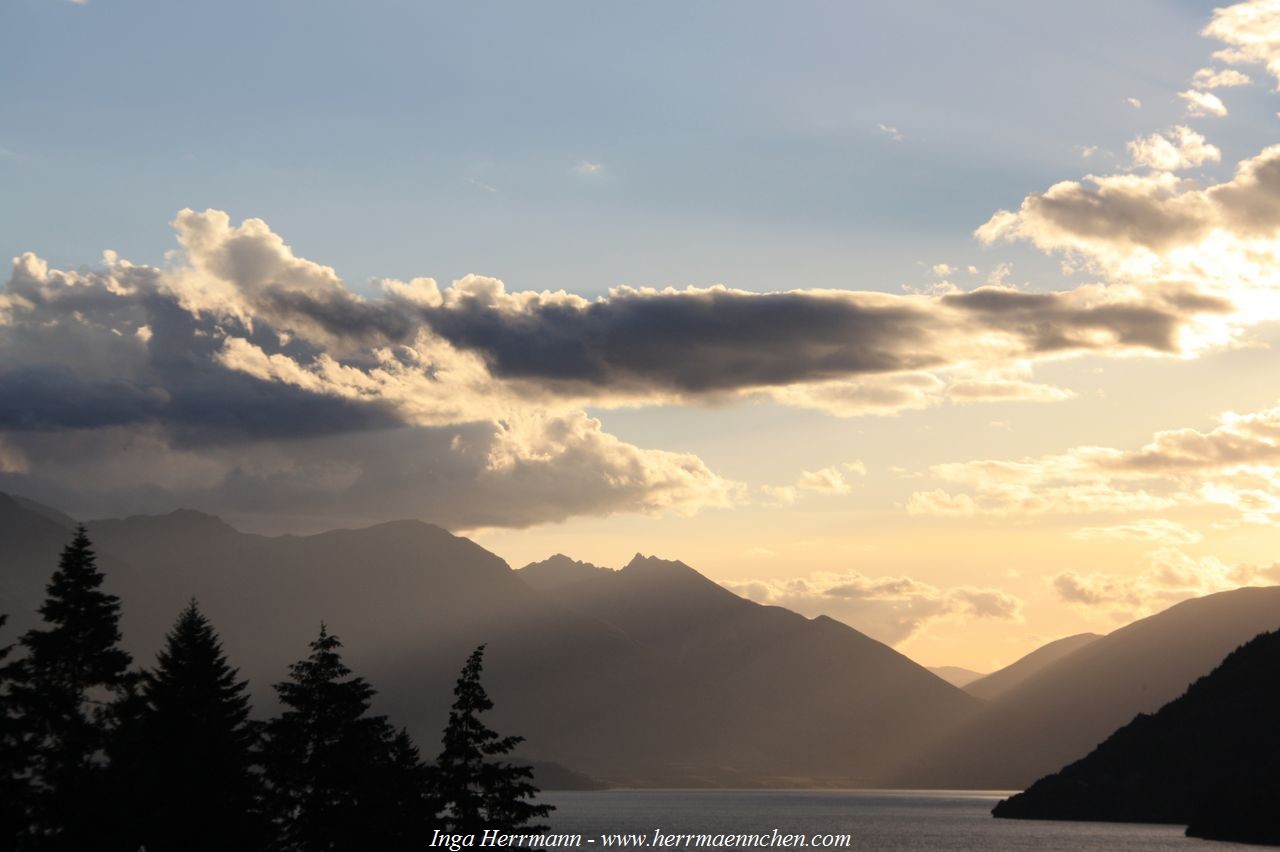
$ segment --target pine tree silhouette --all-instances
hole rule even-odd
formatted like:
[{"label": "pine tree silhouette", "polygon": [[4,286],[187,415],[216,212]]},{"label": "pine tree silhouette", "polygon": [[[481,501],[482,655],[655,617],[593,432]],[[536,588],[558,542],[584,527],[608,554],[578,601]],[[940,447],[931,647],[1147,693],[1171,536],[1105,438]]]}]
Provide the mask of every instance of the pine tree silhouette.
[{"label": "pine tree silhouette", "polygon": [[[14,715],[14,705],[10,696],[10,671],[5,663],[12,650],[12,646],[0,646],[0,838],[17,838],[23,831],[27,823],[28,783],[26,778],[27,762],[21,743],[18,726],[20,719]],[[0,614],[0,629],[7,623],[7,615]]]},{"label": "pine tree silhouette", "polygon": [[384,828],[380,848],[397,852],[419,852],[427,847],[434,829],[437,825],[439,808],[434,785],[434,768],[423,762],[419,750],[406,730],[402,729],[392,735],[387,745],[387,759],[380,772],[379,790],[374,799],[379,802],[382,814],[378,819]]},{"label": "pine tree silhouette", "polygon": [[123,849],[145,848],[150,852],[258,849],[266,845],[265,822],[260,814],[261,783],[255,767],[258,731],[249,719],[250,704],[245,687],[223,654],[220,639],[193,599],[180,615],[157,656],[157,668],[144,674],[134,712],[129,713],[112,750],[111,780],[121,799]]},{"label": "pine tree silhouette", "polygon": [[532,800],[539,791],[531,782],[532,770],[528,767],[491,759],[508,753],[524,738],[519,736],[502,737],[485,726],[477,715],[492,709],[493,705],[480,681],[485,646],[481,645],[470,655],[455,685],[455,700],[442,738],[443,748],[436,763],[437,791],[444,810],[444,820],[450,831],[466,833],[487,829],[512,830],[534,833],[545,831],[545,826],[529,824],[531,820],[548,816],[552,806],[535,804]]},{"label": "pine tree silhouette", "polygon": [[26,631],[19,643],[26,654],[9,667],[11,679],[9,700],[19,720],[19,742],[28,760],[32,787],[31,834],[43,849],[92,849],[104,818],[103,750],[114,721],[115,705],[131,691],[136,678],[129,670],[131,658],[120,646],[119,599],[101,590],[103,578],[83,525],[61,554],[59,565],[46,588],[46,599],[38,611],[47,627]]},{"label": "pine tree silhouette", "polygon": [[[270,808],[277,822],[281,849],[304,852],[413,848],[424,847],[434,814],[425,773],[410,742],[395,733],[384,717],[368,713],[375,690],[362,678],[354,676],[338,655],[342,643],[322,625],[318,638],[310,644],[311,655],[290,667],[290,680],[275,686],[285,711],[267,724],[267,770]],[[389,806],[396,800],[413,803],[402,811]]]}]

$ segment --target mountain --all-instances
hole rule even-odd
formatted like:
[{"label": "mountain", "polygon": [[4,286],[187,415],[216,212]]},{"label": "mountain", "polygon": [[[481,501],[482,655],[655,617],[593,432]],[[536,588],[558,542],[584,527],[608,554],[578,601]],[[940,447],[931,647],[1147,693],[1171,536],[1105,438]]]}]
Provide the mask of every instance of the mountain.
[{"label": "mountain", "polygon": [[965,688],[972,682],[984,677],[984,674],[957,666],[939,666],[937,667],[928,667],[929,671],[956,687]]},{"label": "mountain", "polygon": [[611,569],[601,567],[585,562],[574,560],[562,554],[556,554],[543,561],[529,564],[518,570],[519,578],[532,587],[541,591],[552,591],[574,583],[593,579],[603,574],[611,573]]},{"label": "mountain", "polygon": [[[0,492],[0,614],[7,614],[11,617],[6,631],[15,636],[33,625],[34,611],[43,599],[45,585],[57,563],[56,559],[62,548],[70,539],[75,522],[68,519],[64,522],[56,511]],[[0,637],[0,647],[9,643],[5,637]]]},{"label": "mountain", "polygon": [[997,817],[1190,824],[1187,834],[1214,839],[1280,845],[1280,707],[1280,631],[1260,635],[1230,654],[1216,669],[1190,686],[1185,693],[1152,715],[1140,714],[1080,760],[1040,780],[1025,791],[999,803],[992,812]]},{"label": "mountain", "polygon": [[889,779],[894,786],[1003,789],[1023,789],[1036,779],[1082,756],[1136,714],[1153,712],[1183,692],[1189,683],[1211,670],[1228,652],[1260,633],[1280,628],[1280,586],[1234,590],[1185,601],[1077,648],[987,704],[982,710],[933,741],[924,743]]},{"label": "mountain", "polygon": [[[881,643],[829,618],[813,619],[741,599],[681,563],[639,557],[617,572],[559,557],[518,572],[473,542],[427,523],[403,521],[305,536],[252,536],[200,512],[178,511],[165,515],[93,521],[86,524],[107,576],[106,589],[122,597],[125,641],[139,662],[149,666],[176,614],[194,594],[221,634],[226,652],[249,681],[258,713],[270,713],[276,705],[271,685],[285,678],[288,664],[304,655],[322,620],[343,640],[346,660],[378,689],[377,710],[408,726],[429,756],[447,719],[457,672],[474,646],[486,642],[485,684],[496,705],[491,726],[527,738],[521,753],[530,759],[553,761],[612,783],[643,785],[875,784],[901,749],[975,711],[980,703]],[[70,531],[44,508],[0,500],[0,586],[19,629],[28,625]]]},{"label": "mountain", "polygon": [[1029,679],[1060,659],[1100,638],[1100,634],[1082,633],[1050,642],[1022,657],[1013,663],[988,675],[979,677],[966,684],[957,684],[970,694],[989,701],[995,699]]},{"label": "mountain", "polygon": [[620,708],[622,727],[638,738],[632,763],[642,762],[647,751],[682,754],[686,783],[844,784],[874,783],[912,739],[975,711],[977,702],[895,651],[830,618],[809,619],[779,607],[762,606],[733,594],[682,563],[638,555],[619,571],[579,570],[583,577],[548,591],[553,599],[571,611],[602,619],[661,661],[662,679],[644,704]]}]

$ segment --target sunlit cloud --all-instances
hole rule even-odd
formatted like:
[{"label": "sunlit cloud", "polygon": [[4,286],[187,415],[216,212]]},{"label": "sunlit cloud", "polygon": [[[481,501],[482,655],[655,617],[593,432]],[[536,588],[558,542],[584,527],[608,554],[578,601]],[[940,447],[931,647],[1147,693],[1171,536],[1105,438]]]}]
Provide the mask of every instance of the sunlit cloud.
[{"label": "sunlit cloud", "polygon": [[1158,543],[1173,545],[1192,544],[1202,540],[1202,534],[1173,521],[1155,518],[1138,520],[1127,523],[1082,528],[1072,533],[1073,537],[1082,540],[1127,541]]},{"label": "sunlit cloud", "polygon": [[1222,88],[1236,87],[1250,84],[1251,80],[1247,75],[1235,69],[1229,69],[1221,70],[1209,68],[1203,68],[1196,71],[1193,77],[1193,84],[1197,89],[1208,90]]},{"label": "sunlit cloud", "polygon": [[1209,92],[1196,89],[1190,89],[1179,93],[1179,97],[1185,101],[1187,115],[1195,117],[1214,116],[1221,117],[1227,115],[1228,111],[1225,105],[1219,97]]},{"label": "sunlit cloud", "polygon": [[782,606],[810,616],[826,615],[846,623],[878,640],[894,645],[906,640],[932,622],[944,621],[963,623],[978,619],[1021,622],[1024,602],[1020,598],[998,589],[964,586],[942,588],[910,577],[896,576],[870,577],[857,571],[841,572],[816,572],[807,576],[725,583],[727,588],[758,603]]},{"label": "sunlit cloud", "polygon": [[1206,142],[1205,137],[1185,126],[1175,126],[1165,133],[1158,133],[1129,142],[1127,147],[1135,165],[1144,166],[1163,171],[1174,171],[1220,160],[1221,154],[1217,147]]},{"label": "sunlit cloud", "polygon": [[1175,547],[1161,547],[1147,553],[1145,569],[1135,574],[1063,571],[1049,579],[1059,599],[1086,612],[1124,621],[1151,614],[1183,600],[1249,585],[1271,585],[1280,580],[1280,566],[1259,567],[1247,565],[1231,566],[1212,556],[1194,557]]},{"label": "sunlit cloud", "polygon": [[[1213,430],[1180,429],[1157,432],[1148,443],[1130,450],[1092,446],[1079,447],[1059,454],[1013,460],[986,459],[935,465],[928,470],[929,476],[949,484],[951,488],[918,490],[908,501],[906,510],[917,515],[1010,515],[1150,513],[1183,506],[1216,507],[1236,513],[1240,520],[1251,523],[1273,523],[1280,514],[1280,410],[1279,406],[1248,414],[1224,413]],[[1159,531],[1171,542],[1178,538],[1177,530],[1168,522],[1153,520],[1121,527],[1093,528],[1088,535],[1146,535],[1153,539]]]},{"label": "sunlit cloud", "polygon": [[1212,20],[1202,31],[1203,35],[1224,42],[1228,47],[1215,53],[1213,58],[1228,64],[1259,64],[1280,80],[1280,4],[1275,0],[1250,0],[1223,8],[1215,9]]}]

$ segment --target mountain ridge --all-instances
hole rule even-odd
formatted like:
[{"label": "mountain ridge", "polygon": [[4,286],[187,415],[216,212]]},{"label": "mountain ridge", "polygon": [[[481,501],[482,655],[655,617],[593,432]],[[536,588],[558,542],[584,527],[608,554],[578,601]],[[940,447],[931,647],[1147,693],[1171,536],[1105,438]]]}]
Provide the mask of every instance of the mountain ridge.
[{"label": "mountain ridge", "polygon": [[[874,783],[898,748],[976,707],[976,700],[944,683],[899,653],[832,619],[813,619],[741,599],[682,562],[639,555],[618,571],[594,570],[588,581],[551,592],[538,590],[500,558],[470,540],[418,520],[299,536],[248,535],[209,515],[180,513],[92,521],[87,525],[112,591],[122,597],[124,641],[145,666],[178,611],[194,595],[219,629],[228,656],[249,680],[258,712],[269,713],[275,702],[269,685],[284,678],[286,665],[301,656],[322,619],[344,642],[347,660],[379,690],[375,707],[406,725],[423,742],[433,741],[447,716],[456,671],[472,647],[487,642],[486,681],[495,702],[494,727],[526,736],[526,758],[554,761],[616,784],[655,786],[849,785]],[[68,531],[13,503],[10,513],[47,530],[33,548],[42,552],[23,572],[26,600],[35,608]],[[14,540],[0,540],[0,556],[16,552]]]},{"label": "mountain ridge", "polygon": [[1210,673],[1192,683],[1185,692],[1150,715],[1138,714],[1084,757],[1035,782],[1025,791],[997,804],[992,814],[1001,818],[1175,823],[1189,825],[1187,834],[1206,838],[1280,845],[1280,813],[1275,806],[1280,799],[1280,732],[1275,724],[1280,707],[1280,630],[1256,636],[1230,653]]}]

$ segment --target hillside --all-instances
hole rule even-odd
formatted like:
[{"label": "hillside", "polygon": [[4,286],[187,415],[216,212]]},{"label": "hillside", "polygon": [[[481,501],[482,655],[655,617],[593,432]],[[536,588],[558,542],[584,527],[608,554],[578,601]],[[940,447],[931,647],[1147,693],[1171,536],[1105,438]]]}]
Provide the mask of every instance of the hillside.
[{"label": "hillside", "polygon": [[935,667],[929,667],[929,671],[951,684],[960,688],[965,688],[968,692],[967,685],[986,676],[982,673],[957,666],[939,666]]},{"label": "hillside", "polygon": [[1260,633],[1280,628],[1280,587],[1239,589],[1189,600],[1117,630],[1070,653],[987,704],[979,713],[909,756],[890,782],[900,786],[999,789],[1023,789],[1037,779],[1079,758],[1138,713],[1151,713],[1182,693],[1191,682],[1210,671],[1227,653]]},{"label": "hillside", "polygon": [[1006,818],[1141,822],[1190,823],[1188,834],[1208,838],[1280,845],[1280,725],[1280,631],[1260,635],[1230,654],[1212,673],[1198,680],[1182,695],[1152,715],[1140,714],[1082,759],[1032,785],[1029,789],[997,804],[992,814]]},{"label": "hillside", "polygon": [[1082,633],[1049,642],[1003,668],[965,684],[959,684],[970,694],[989,701],[993,700],[1022,684],[1059,660],[1100,638],[1100,634]]},{"label": "hillside", "polygon": [[[172,619],[193,594],[222,634],[227,654],[249,680],[259,712],[269,712],[275,702],[271,684],[284,678],[287,664],[304,654],[322,619],[344,641],[348,662],[379,689],[377,709],[406,724],[430,753],[443,726],[458,669],[472,647],[487,642],[486,684],[496,704],[494,727],[526,736],[522,754],[619,783],[649,785],[874,784],[905,745],[931,735],[977,708],[977,702],[891,649],[831,619],[811,619],[741,599],[679,563],[641,558],[617,573],[562,559],[583,582],[555,583],[541,592],[533,570],[526,581],[497,556],[430,523],[404,521],[306,536],[250,536],[209,515],[181,510],[166,515],[94,521],[87,525],[108,576],[107,587],[123,599],[125,641],[141,663],[149,663]],[[10,501],[2,507],[11,534],[0,539],[6,599],[21,627],[29,622],[69,531],[49,518],[50,511]]]}]

